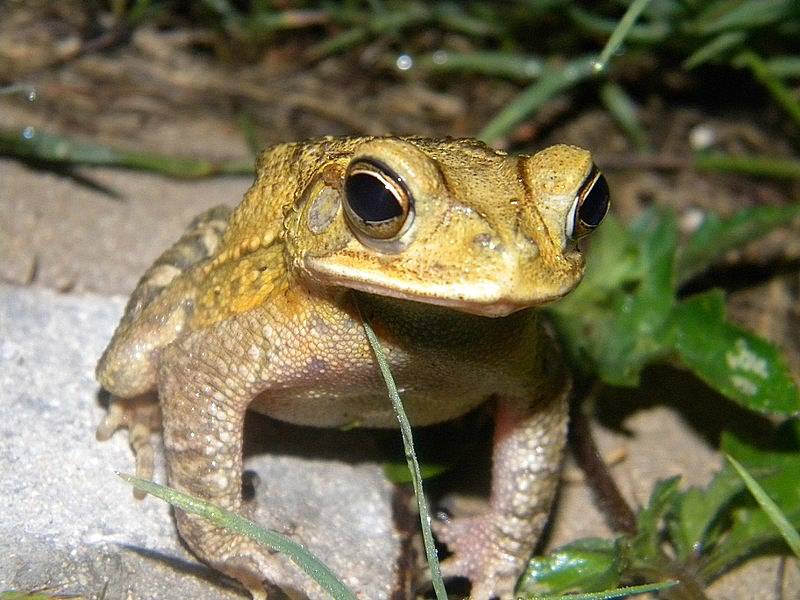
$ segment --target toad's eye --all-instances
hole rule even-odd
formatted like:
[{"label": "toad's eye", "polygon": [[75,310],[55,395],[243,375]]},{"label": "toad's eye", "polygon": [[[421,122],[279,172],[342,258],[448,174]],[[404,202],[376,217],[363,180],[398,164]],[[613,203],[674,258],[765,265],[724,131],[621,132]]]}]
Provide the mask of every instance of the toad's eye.
[{"label": "toad's eye", "polygon": [[349,165],[345,180],[345,214],[352,229],[372,239],[385,240],[396,237],[412,219],[413,213],[412,199],[401,178],[387,167],[379,162],[366,159],[358,159]]},{"label": "toad's eye", "polygon": [[585,236],[600,225],[608,211],[610,204],[610,195],[607,180],[594,166],[582,185],[568,214],[566,226],[566,233],[569,238],[575,240]]}]

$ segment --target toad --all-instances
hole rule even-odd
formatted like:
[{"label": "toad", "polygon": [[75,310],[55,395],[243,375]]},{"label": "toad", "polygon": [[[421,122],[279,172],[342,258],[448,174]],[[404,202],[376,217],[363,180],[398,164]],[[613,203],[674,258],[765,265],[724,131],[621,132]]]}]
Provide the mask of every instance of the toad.
[{"label": "toad", "polygon": [[[582,278],[583,258],[577,241],[600,224],[609,206],[608,186],[586,150],[566,145],[552,146],[532,155],[509,156],[474,140],[388,136],[328,138],[274,146],[258,158],[256,180],[237,209],[215,208],[195,219],[184,236],[144,273],[97,368],[98,381],[114,396],[108,414],[97,430],[101,439],[127,426],[140,477],[153,475],[151,435],[162,423],[170,486],[235,512],[242,512],[242,441],[245,412],[250,409],[295,424],[320,427],[394,427],[398,425],[360,320],[365,315],[380,338],[412,424],[422,426],[457,418],[483,403],[492,402],[495,418],[490,499],[486,513],[436,523],[437,536],[453,554],[442,563],[443,575],[469,578],[472,599],[510,598],[546,520],[558,480],[566,430],[569,377],[556,348],[533,309],[568,294]],[[180,535],[202,560],[242,582],[255,598],[265,597],[277,557],[250,539],[220,529],[197,516],[175,511]]]}]

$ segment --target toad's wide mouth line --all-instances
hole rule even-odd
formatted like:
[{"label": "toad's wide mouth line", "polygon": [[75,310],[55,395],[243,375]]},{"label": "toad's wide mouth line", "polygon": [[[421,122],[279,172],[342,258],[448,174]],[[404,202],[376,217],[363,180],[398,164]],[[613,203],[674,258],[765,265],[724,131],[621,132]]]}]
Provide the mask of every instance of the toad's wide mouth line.
[{"label": "toad's wide mouth line", "polygon": [[334,269],[313,261],[306,261],[306,266],[314,278],[321,284],[343,287],[375,295],[439,306],[470,314],[495,318],[507,316],[522,309],[539,307],[559,299],[576,287],[581,278],[566,281],[564,286],[558,287],[539,293],[534,297],[515,297],[508,294],[508,289],[490,281],[463,283],[427,283],[424,290],[404,282],[380,278],[366,279],[364,273],[358,270]]}]

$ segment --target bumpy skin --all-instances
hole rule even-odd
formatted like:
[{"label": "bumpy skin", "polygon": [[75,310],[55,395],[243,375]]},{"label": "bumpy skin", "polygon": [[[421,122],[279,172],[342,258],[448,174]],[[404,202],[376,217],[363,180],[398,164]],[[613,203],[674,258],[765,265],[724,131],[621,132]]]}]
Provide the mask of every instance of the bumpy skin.
[{"label": "bumpy skin", "polygon": [[[99,380],[116,398],[97,435],[105,438],[120,426],[129,426],[136,454],[149,456],[148,433],[159,424],[150,392],[158,390],[171,486],[235,511],[241,511],[242,439],[244,415],[249,408],[294,423],[330,427],[349,425],[392,427],[397,425],[359,319],[365,314],[379,335],[413,424],[424,425],[455,418],[487,400],[495,402],[496,422],[490,507],[486,514],[437,524],[437,534],[454,553],[443,565],[444,574],[467,576],[472,583],[471,599],[509,598],[545,521],[556,486],[565,434],[568,381],[552,343],[528,308],[559,297],[574,287],[582,275],[582,257],[564,233],[567,213],[593,165],[586,150],[558,145],[530,157],[509,157],[475,141],[392,138],[331,138],[274,147],[260,156],[255,183],[229,217],[225,209],[210,210],[144,275],[96,372]],[[363,157],[380,162],[399,176],[413,199],[413,218],[396,239],[376,241],[355,235],[342,212],[343,186],[347,165]],[[203,561],[240,580],[256,597],[264,597],[269,582],[280,581],[284,564],[248,539],[225,532],[196,517],[177,511],[178,526],[184,540]],[[152,461],[137,459],[137,472],[149,476]]]}]

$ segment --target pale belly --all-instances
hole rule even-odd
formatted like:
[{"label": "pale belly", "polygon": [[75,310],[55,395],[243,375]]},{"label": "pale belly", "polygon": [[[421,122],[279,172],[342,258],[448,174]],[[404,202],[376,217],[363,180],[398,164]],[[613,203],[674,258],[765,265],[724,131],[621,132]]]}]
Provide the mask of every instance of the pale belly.
[{"label": "pale belly", "polygon": [[[353,427],[396,428],[398,424],[388,392],[352,394],[340,392],[285,390],[261,394],[250,404],[250,409],[276,419],[299,425],[336,428]],[[406,412],[412,425],[423,426],[450,420],[460,417],[487,400],[492,395],[484,392],[475,393],[464,390],[440,390],[424,392],[406,391],[400,389],[400,395]]]},{"label": "pale belly", "polygon": [[[381,343],[410,421],[415,425],[428,425],[459,418],[495,395],[510,397],[531,394],[529,382],[546,375],[532,372],[540,368],[536,359],[541,334],[533,313],[521,312],[502,319],[493,319],[458,313],[437,307],[364,295],[361,300],[378,314],[386,315],[377,330],[384,333]],[[265,390],[252,401],[250,409],[292,424],[335,428],[353,426],[392,428],[399,426],[387,390],[360,326],[342,312],[342,322],[334,321],[316,334],[315,342],[277,346],[273,364],[277,365]]]}]

